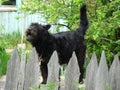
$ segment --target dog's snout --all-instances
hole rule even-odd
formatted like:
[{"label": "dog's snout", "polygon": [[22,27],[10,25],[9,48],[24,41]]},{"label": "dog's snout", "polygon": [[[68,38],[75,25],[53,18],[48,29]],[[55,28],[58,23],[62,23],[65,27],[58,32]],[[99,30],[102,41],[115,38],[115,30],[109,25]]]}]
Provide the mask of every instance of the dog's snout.
[{"label": "dog's snout", "polygon": [[27,29],[26,33],[25,31],[26,36],[31,35],[31,33],[29,29]]}]

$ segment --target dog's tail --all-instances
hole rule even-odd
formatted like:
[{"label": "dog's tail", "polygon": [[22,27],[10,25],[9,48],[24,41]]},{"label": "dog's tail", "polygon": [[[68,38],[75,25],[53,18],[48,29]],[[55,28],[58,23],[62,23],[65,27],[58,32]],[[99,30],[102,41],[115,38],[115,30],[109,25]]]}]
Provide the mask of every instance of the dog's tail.
[{"label": "dog's tail", "polygon": [[83,4],[80,9],[80,24],[78,30],[81,34],[85,35],[86,31],[88,28],[89,24],[86,11],[86,4]]}]

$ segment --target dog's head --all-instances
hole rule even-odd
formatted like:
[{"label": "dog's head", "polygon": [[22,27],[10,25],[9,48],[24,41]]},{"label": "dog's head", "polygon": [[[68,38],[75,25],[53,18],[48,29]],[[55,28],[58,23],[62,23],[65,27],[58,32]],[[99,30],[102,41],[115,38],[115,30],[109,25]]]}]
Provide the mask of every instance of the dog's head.
[{"label": "dog's head", "polygon": [[48,34],[48,29],[52,26],[48,24],[49,25],[43,25],[36,23],[32,23],[28,28],[26,31],[26,37],[27,41],[31,42],[29,43],[34,43],[34,42],[39,40],[41,36],[42,38],[47,32]]}]

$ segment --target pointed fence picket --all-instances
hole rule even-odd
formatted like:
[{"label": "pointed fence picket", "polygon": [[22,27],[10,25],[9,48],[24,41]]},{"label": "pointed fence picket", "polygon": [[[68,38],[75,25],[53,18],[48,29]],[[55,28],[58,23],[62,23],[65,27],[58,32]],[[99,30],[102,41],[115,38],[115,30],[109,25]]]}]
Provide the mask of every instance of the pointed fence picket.
[{"label": "pointed fence picket", "polygon": [[96,74],[98,66],[96,55],[94,52],[90,62],[87,67],[86,72],[86,83],[85,81],[86,86],[86,90],[95,90],[95,80],[94,76],[96,76]]},{"label": "pointed fence picket", "polygon": [[5,89],[3,90],[17,90],[18,82],[18,78],[20,65],[20,61],[17,49],[16,47],[15,50],[14,50],[12,55],[11,58],[8,63],[7,70],[6,80]]},{"label": "pointed fence picket", "polygon": [[[52,56],[51,56],[50,60],[48,64],[48,75],[47,84],[52,84],[54,89],[54,90],[58,90],[59,88],[59,73],[60,75],[59,70],[60,70],[60,66],[58,62],[58,56],[56,51],[54,51]],[[50,90],[48,88],[50,87],[45,86],[47,87],[41,87],[40,90]]]},{"label": "pointed fence picket", "polygon": [[89,64],[87,67],[86,74],[86,78],[85,82],[86,88],[85,86],[86,90],[120,90],[120,84],[119,86],[120,82],[120,75],[119,77],[120,73],[120,62],[118,56],[119,55],[116,55],[110,68],[110,70],[108,70],[108,66],[107,65],[104,51],[103,51],[101,56],[101,60],[100,61],[99,66],[97,66],[97,61],[96,63],[97,59],[96,61],[96,56],[94,53]]},{"label": "pointed fence picket", "polygon": [[120,85],[120,65],[119,60],[117,54],[114,58],[113,63],[111,66],[109,73],[109,83],[111,90],[120,90],[119,83]]},{"label": "pointed fence picket", "polygon": [[95,81],[95,90],[106,90],[106,89],[108,82],[108,69],[106,61],[105,54],[106,53],[102,52],[100,63],[96,74]]},{"label": "pointed fence picket", "polygon": [[[37,87],[40,86],[40,90],[79,90],[78,85],[78,79],[80,74],[76,56],[74,52],[67,66],[66,71],[64,83],[64,86],[60,84],[60,66],[58,62],[58,56],[56,51],[53,52],[53,55],[52,55],[48,64],[48,75],[47,84],[45,85],[40,85],[40,79],[39,79],[41,72],[40,74],[39,67],[39,62],[37,54],[35,48],[33,48],[32,53],[29,60],[26,60],[26,55],[27,54],[23,53],[20,61],[20,58],[18,54],[17,48],[15,48],[10,59],[8,63],[7,69],[6,82],[4,90],[34,90],[29,88],[31,88],[37,86]],[[108,67],[106,61],[105,53],[103,52],[102,51],[101,58],[99,65],[98,64],[96,56],[96,54],[94,53],[87,67],[86,71],[85,86],[85,90],[120,90],[120,76],[119,78],[120,72],[120,62],[118,56],[119,55],[116,55],[110,68],[110,70],[108,70]],[[53,86],[50,86],[51,85]]]},{"label": "pointed fence picket", "polygon": [[39,67],[38,56],[35,50],[35,47],[33,50],[30,58],[26,65],[25,72],[24,86],[24,90],[28,90],[31,88],[29,87],[34,87],[35,85],[38,86],[39,84]]},{"label": "pointed fence picket", "polygon": [[70,60],[66,69],[65,82],[64,90],[78,90],[78,86],[77,86],[79,78],[79,76],[80,74],[78,65],[76,56],[74,52],[73,53],[72,58]]},{"label": "pointed fence picket", "polygon": [[24,53],[23,52],[21,61],[20,65],[20,69],[18,70],[20,70],[19,74],[18,85],[18,90],[22,90],[24,87],[24,83],[25,75],[25,71],[26,63],[25,65],[26,61],[26,54]]}]

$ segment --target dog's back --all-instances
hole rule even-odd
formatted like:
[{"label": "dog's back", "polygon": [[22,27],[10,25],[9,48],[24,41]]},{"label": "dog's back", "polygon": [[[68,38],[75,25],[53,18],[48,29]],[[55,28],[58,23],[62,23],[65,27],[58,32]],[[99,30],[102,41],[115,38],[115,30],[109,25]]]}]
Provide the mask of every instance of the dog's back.
[{"label": "dog's back", "polygon": [[77,30],[75,31],[60,32],[60,33],[53,34],[54,39],[55,37],[56,49],[58,53],[59,59],[59,63],[62,64],[68,63],[70,58],[72,55],[73,51],[75,51],[81,48],[81,45],[84,45],[84,36],[88,27],[88,21],[86,13],[86,5],[83,5],[80,9],[80,24]]}]

